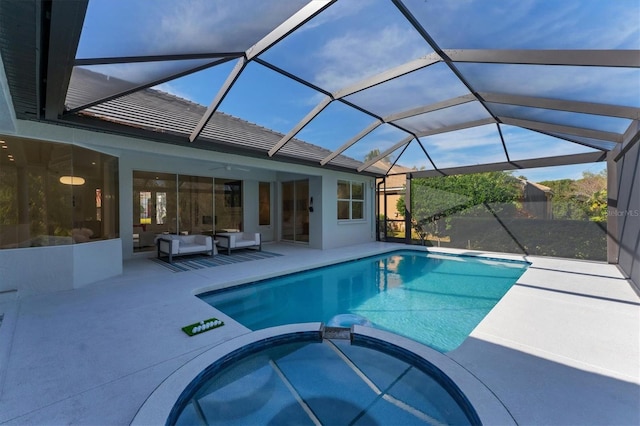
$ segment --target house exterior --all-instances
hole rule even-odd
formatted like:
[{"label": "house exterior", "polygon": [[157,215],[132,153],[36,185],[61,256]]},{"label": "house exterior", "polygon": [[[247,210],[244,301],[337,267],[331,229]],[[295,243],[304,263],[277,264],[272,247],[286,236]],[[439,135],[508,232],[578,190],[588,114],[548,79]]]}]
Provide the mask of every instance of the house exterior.
[{"label": "house exterior", "polygon": [[[303,164],[284,163],[235,154],[157,142],[138,138],[23,120],[14,120],[15,131],[2,137],[6,152],[13,152],[12,157],[3,157],[1,173],[5,196],[4,206],[15,211],[16,225],[4,224],[0,236],[1,295],[8,298],[77,288],[121,273],[124,260],[151,253],[137,253],[142,238],[146,238],[147,249],[153,250],[153,236],[165,232],[212,232],[228,229],[262,233],[263,242],[284,241],[319,249],[333,248],[375,240],[375,176],[323,169]],[[160,175],[175,188],[149,191],[155,203],[159,192],[204,210],[195,215],[198,223],[176,229],[176,217],[187,213],[177,210],[173,201],[173,214],[165,211],[166,220],[158,220],[159,208],[156,202],[151,215],[140,211],[140,191],[135,189],[137,176],[150,176],[152,180]],[[118,111],[126,116],[134,116],[150,103],[167,111],[167,116],[157,118],[159,124],[173,114],[182,114],[185,106],[196,110],[205,108],[165,93],[149,90],[138,94],[139,103]],[[243,133],[244,137],[277,139],[281,135],[233,117],[220,115],[220,131]],[[213,194],[214,182],[240,182],[241,188],[230,202],[228,193]],[[363,199],[338,201],[338,187],[357,186],[363,190]],[[194,200],[193,196],[203,197],[202,193],[184,189],[187,183],[208,181],[209,193],[204,203]],[[228,202],[236,206],[236,219],[233,226],[223,223],[225,212],[215,207]],[[75,174],[87,181],[82,185],[65,185],[58,179]],[[350,218],[351,203],[362,204],[362,217]],[[104,119],[108,112],[96,108],[92,117]],[[51,209],[33,209],[32,204],[44,201]],[[347,217],[338,215],[339,204],[348,206]],[[47,177],[49,183],[41,185],[34,181],[34,176]],[[290,226],[292,212],[298,217],[296,232]],[[38,198],[31,193],[46,189],[50,196]],[[61,206],[52,207],[54,196],[64,198]],[[298,194],[291,193],[292,183],[297,183]],[[98,172],[91,171],[87,166],[100,167]],[[37,226],[41,222],[48,222],[48,226]],[[56,190],[64,191],[63,195],[54,194]],[[317,147],[319,154],[327,154]]]},{"label": "house exterior", "polygon": [[384,229],[380,229],[381,239],[404,236],[405,226],[405,217],[404,212],[398,211],[397,204],[399,200],[405,196],[407,176],[413,169],[401,166],[396,164],[392,165],[380,162],[377,166],[382,169],[387,169],[388,173],[384,180],[378,180],[378,184],[377,194],[379,214],[380,219],[383,215],[387,223],[381,226],[387,226],[387,231],[385,236]]},{"label": "house exterior", "polygon": [[[87,0],[67,1],[3,0],[0,11],[0,298],[77,288],[120,273],[123,262],[147,248],[157,232],[215,232],[216,228],[262,232],[265,241],[284,241],[322,249],[376,240],[376,180],[389,172],[373,164],[392,156],[416,167],[413,178],[606,162],[608,171],[608,261],[617,265],[637,284],[640,280],[638,167],[640,130],[637,84],[640,65],[636,37],[615,41],[617,17],[598,20],[602,34],[598,50],[587,49],[595,40],[582,30],[592,24],[578,19],[558,28],[566,37],[537,32],[532,43],[501,49],[497,40],[529,41],[517,33],[521,25],[500,26],[500,34],[455,30],[456,43],[441,33],[430,2],[376,1],[355,11],[351,2],[330,1],[233,3],[233,10],[220,25],[179,25],[177,18],[220,19],[218,11],[208,8],[205,16],[192,16],[189,9],[171,2],[149,14],[144,1],[135,8],[112,10],[110,4]],[[223,112],[220,107],[236,90],[244,94],[274,87],[264,93],[268,101],[283,99],[310,107],[277,132]],[[161,86],[214,70],[220,81],[201,81],[197,89],[215,87],[202,105],[165,92]],[[298,134],[313,124],[319,133],[350,124],[349,129],[312,145]],[[405,33],[398,48],[373,49],[382,28]],[[355,158],[376,148],[382,154],[364,163]],[[258,85],[242,87],[242,79],[254,72]],[[346,49],[345,37],[364,33]],[[467,3],[469,17],[485,14]],[[583,84],[574,85],[577,70],[584,76]],[[400,182],[388,185],[400,196]],[[499,21],[512,18],[505,12],[497,14]],[[591,6],[607,10],[612,5],[599,3]],[[215,7],[216,2],[202,2],[201,7]],[[492,25],[487,15],[477,23]]]},{"label": "house exterior", "polygon": [[549,187],[533,182],[522,180],[522,187],[523,197],[522,208],[524,210],[538,219],[553,219],[552,201],[553,195],[553,191]]}]

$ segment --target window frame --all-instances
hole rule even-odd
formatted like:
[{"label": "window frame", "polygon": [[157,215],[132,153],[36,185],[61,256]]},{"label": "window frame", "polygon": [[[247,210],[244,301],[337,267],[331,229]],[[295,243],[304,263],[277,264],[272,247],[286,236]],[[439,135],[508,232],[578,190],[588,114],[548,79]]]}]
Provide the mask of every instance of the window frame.
[{"label": "window frame", "polygon": [[[338,179],[336,188],[337,190],[336,197],[337,195],[337,210],[336,215],[338,222],[342,223],[351,222],[362,222],[366,221],[366,214],[365,205],[366,199],[365,182],[359,181],[354,181],[342,179]],[[340,203],[348,203],[348,218],[340,218]],[[348,198],[340,198],[340,186],[345,184],[348,185],[349,193]],[[354,218],[354,204],[360,204],[362,213],[361,217]],[[361,198],[354,198],[354,187],[361,187]]]}]

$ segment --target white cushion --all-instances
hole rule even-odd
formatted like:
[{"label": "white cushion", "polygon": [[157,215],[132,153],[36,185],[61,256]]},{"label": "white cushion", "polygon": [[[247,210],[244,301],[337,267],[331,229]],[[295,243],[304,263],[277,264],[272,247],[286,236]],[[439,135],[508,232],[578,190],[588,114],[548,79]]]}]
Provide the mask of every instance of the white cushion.
[{"label": "white cushion", "polygon": [[179,248],[179,253],[182,254],[193,253],[205,251],[209,250],[206,245],[193,244],[181,242]]}]

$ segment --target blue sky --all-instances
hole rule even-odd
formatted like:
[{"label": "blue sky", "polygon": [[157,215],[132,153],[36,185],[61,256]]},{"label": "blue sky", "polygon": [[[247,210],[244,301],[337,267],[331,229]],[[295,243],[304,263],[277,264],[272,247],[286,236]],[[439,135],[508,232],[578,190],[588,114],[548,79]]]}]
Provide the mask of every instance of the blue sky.
[{"label": "blue sky", "polygon": [[606,169],[606,162],[600,162],[598,163],[582,164],[566,166],[561,166],[541,168],[521,170],[517,170],[513,172],[513,176],[525,176],[529,181],[538,182],[546,180],[568,179],[572,179],[576,180],[581,178],[584,172],[600,173],[601,171]]},{"label": "blue sky", "polygon": [[[640,31],[636,20],[628,18],[640,14],[639,0],[536,0],[471,0],[443,2],[408,0],[404,2],[442,48],[561,49],[640,49]],[[244,51],[305,4],[302,0],[268,2],[252,0],[224,1],[194,0],[179,2],[171,0],[90,0],[77,58],[158,54]],[[431,50],[388,0],[341,0],[259,57],[326,90],[335,91],[390,68],[430,54]],[[640,108],[640,70],[619,69],[477,64],[459,64],[476,90],[628,105]],[[218,110],[286,134],[323,99],[324,95],[253,62],[244,71]],[[437,64],[350,96],[346,99],[382,116],[469,93],[443,64]],[[439,168],[507,160],[494,125],[424,138],[423,142]],[[335,101],[296,136],[332,151],[352,138],[375,119]],[[591,151],[581,145],[560,141],[529,131],[504,126],[503,130],[511,158],[535,158]],[[208,106],[233,66],[231,62],[158,85],[158,89]],[[406,120],[407,125],[417,131],[489,116],[483,108],[470,104],[430,114],[427,126],[415,118]],[[403,139],[406,134],[385,123],[344,154],[361,160],[372,149],[384,150]],[[156,63],[151,74],[148,65],[97,66],[108,75],[136,82],[150,75],[170,74],[180,64]],[[595,129],[620,132],[629,120],[599,119],[581,114],[556,115],[561,124],[576,125],[587,123]],[[403,165],[432,168],[413,142],[400,160]],[[549,111],[511,109],[506,112],[518,116],[548,118]],[[554,170],[554,177],[579,177],[582,171],[575,166]]]}]

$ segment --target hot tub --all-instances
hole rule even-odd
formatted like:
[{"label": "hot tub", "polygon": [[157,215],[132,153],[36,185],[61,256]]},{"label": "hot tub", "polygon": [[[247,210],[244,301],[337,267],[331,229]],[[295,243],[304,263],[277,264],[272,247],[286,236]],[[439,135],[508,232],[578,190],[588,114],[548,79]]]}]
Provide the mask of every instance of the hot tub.
[{"label": "hot tub", "polygon": [[132,424],[222,424],[227,425],[286,424],[516,424],[508,412],[490,391],[473,376],[445,355],[409,339],[381,330],[355,325],[351,329],[326,327],[321,322],[274,327],[249,333],[217,346],[194,359],[171,375],[149,398],[138,412]]}]

